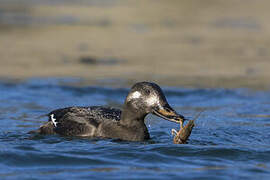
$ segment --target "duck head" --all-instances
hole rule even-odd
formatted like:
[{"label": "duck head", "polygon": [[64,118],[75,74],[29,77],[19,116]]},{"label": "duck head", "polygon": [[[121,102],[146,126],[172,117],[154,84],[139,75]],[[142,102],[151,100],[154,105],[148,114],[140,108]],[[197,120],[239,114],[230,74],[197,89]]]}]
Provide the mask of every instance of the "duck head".
[{"label": "duck head", "polygon": [[161,89],[157,84],[149,82],[141,82],[134,84],[130,91],[125,101],[125,102],[122,114],[121,120],[125,121],[126,120],[130,122],[131,124],[130,120],[134,121],[135,120],[139,121],[144,120],[145,116],[150,113],[151,113],[160,117],[167,120],[178,123],[183,121],[185,120],[184,116],[178,114],[175,110],[171,108],[166,99]]}]

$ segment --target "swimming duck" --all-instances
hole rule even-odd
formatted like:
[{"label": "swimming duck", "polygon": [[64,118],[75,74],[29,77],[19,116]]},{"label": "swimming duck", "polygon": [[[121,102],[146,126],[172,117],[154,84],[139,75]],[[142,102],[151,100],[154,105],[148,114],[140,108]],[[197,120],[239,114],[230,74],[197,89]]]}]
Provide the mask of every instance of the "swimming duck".
[{"label": "swimming duck", "polygon": [[98,106],[82,107],[70,107],[54,110],[48,114],[49,119],[48,122],[41,126],[36,132],[40,134],[57,134],[65,136],[95,137],[102,138],[112,138],[130,141],[141,141],[149,139],[150,137],[148,130],[144,122],[144,120],[147,114],[151,113],[167,120],[178,123],[184,123],[185,118],[170,107],[161,89],[157,84],[150,82],[139,82],[132,87],[125,100],[122,111],[118,109]]}]

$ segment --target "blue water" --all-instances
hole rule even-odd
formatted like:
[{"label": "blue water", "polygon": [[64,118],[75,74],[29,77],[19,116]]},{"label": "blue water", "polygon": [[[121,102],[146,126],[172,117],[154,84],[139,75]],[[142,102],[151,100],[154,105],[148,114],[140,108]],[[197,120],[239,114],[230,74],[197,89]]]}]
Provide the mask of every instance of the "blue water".
[{"label": "blue water", "polygon": [[206,109],[197,120],[188,144],[180,145],[172,144],[171,128],[178,128],[178,125],[151,115],[147,116],[146,124],[149,129],[152,139],[146,142],[129,142],[113,140],[105,140],[51,136],[35,136],[27,134],[28,131],[38,128],[41,124],[47,120],[43,115],[56,108],[76,105],[80,106],[91,105],[109,105],[120,108],[129,89],[125,88],[116,88],[108,86],[90,86],[84,87],[69,85],[57,79],[34,79],[24,82],[16,82],[0,81],[0,179],[130,179],[260,179],[270,179],[270,92],[245,89],[189,89],[178,87],[163,87],[166,96],[171,106],[184,115],[193,118],[201,109]]}]

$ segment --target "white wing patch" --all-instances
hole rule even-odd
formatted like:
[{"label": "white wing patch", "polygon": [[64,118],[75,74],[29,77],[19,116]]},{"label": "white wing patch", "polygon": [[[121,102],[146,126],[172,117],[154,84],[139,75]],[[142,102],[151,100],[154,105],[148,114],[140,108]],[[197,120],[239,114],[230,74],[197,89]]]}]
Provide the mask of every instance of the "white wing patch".
[{"label": "white wing patch", "polygon": [[54,119],[54,114],[51,114],[50,116],[53,123],[56,128],[57,126],[57,125],[58,121],[57,123],[55,117]]}]

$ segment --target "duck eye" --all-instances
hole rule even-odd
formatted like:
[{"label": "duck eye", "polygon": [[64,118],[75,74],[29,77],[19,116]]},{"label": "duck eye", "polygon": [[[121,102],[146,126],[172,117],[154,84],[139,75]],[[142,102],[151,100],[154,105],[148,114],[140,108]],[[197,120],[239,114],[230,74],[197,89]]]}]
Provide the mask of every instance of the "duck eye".
[{"label": "duck eye", "polygon": [[150,90],[146,89],[145,91],[146,95],[149,95],[150,94]]}]

